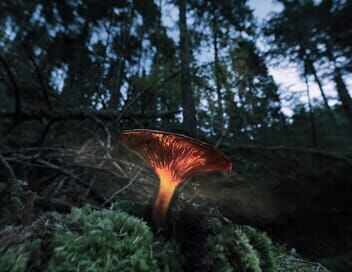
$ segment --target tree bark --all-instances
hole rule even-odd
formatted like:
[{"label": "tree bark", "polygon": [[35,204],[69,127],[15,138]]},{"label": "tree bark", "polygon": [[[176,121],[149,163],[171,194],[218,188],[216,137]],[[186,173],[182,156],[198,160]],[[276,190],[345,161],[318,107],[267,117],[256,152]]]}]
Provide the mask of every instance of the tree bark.
[{"label": "tree bark", "polygon": [[111,96],[110,100],[108,104],[110,109],[117,110],[119,110],[118,109],[120,105],[121,91],[121,87],[122,87],[125,75],[125,52],[126,44],[128,39],[129,31],[128,23],[124,22],[122,33],[121,42],[121,48],[119,51],[119,59],[116,65],[112,68],[113,70],[113,79],[111,91]]},{"label": "tree bark", "polygon": [[180,45],[181,69],[181,93],[183,113],[183,122],[184,128],[187,133],[192,136],[196,136],[197,132],[197,126],[196,122],[195,111],[191,81],[191,72],[190,67],[191,53],[189,43],[189,39],[187,31],[186,5],[186,0],[178,0],[179,12]]},{"label": "tree bark", "polygon": [[340,69],[336,64],[336,60],[333,54],[330,44],[327,44],[327,49],[326,53],[328,57],[328,59],[332,62],[334,66],[334,70],[333,75],[336,87],[336,90],[338,94],[340,100],[345,111],[347,117],[350,122],[350,123],[352,127],[352,99],[349,93],[345,83],[342,77],[342,75]]},{"label": "tree bark", "polygon": [[218,106],[217,111],[219,123],[219,137],[222,137],[224,133],[224,113],[222,101],[221,85],[221,81],[219,75],[219,59],[218,52],[219,54],[218,41],[218,27],[217,22],[215,16],[213,19],[213,37],[214,57],[214,63],[215,81],[217,97],[217,102]]},{"label": "tree bark", "polygon": [[15,79],[15,77],[12,72],[8,64],[4,58],[0,55],[0,62],[4,68],[11,84],[14,92],[15,104],[14,109],[15,107],[15,112],[16,114],[20,114],[22,109],[22,105],[20,95],[20,91]]},{"label": "tree bark", "polygon": [[349,120],[352,127],[352,100],[345,83],[343,79],[340,71],[338,67],[335,67],[334,76],[334,80],[336,85],[336,89],[337,91],[342,104],[348,118]]},{"label": "tree bark", "polygon": [[315,124],[313,111],[311,103],[310,93],[308,80],[306,71],[304,71],[304,76],[306,85],[307,99],[308,97],[309,112],[311,128],[312,142],[314,148],[318,148],[318,145],[317,136]]},{"label": "tree bark", "polygon": [[64,87],[62,91],[61,95],[66,102],[71,105],[76,106],[80,105],[82,100],[84,96],[84,92],[80,89],[80,85],[82,81],[82,73],[88,53],[84,43],[88,39],[90,28],[90,23],[87,19],[82,27],[78,35],[70,40],[71,44],[70,48],[74,53],[71,58],[68,62],[68,69],[67,76],[64,83]]},{"label": "tree bark", "polygon": [[308,67],[313,76],[316,83],[317,84],[324,102],[325,107],[331,123],[333,127],[333,128],[336,132],[336,136],[340,135],[339,134],[339,130],[337,122],[335,117],[333,111],[328,103],[328,100],[326,96],[320,79],[314,66],[314,64],[312,61],[308,60],[307,59],[308,65]]}]

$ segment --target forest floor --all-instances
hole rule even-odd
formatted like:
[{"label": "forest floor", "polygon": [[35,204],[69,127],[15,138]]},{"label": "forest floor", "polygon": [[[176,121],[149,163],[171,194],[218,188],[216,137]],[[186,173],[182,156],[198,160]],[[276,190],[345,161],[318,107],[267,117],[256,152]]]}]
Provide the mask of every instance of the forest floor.
[{"label": "forest floor", "polygon": [[318,261],[335,271],[352,271],[352,212],[350,208],[352,204],[352,158],[336,154],[313,150],[278,147],[277,148],[247,147],[227,149],[233,160],[234,170],[230,176],[208,176],[198,177],[193,181],[198,185],[196,196],[194,190],[184,190],[186,199],[192,196],[192,201],[196,203],[207,203],[217,206],[222,215],[239,224],[248,224],[265,231],[275,240],[285,244],[290,248],[294,248],[301,254],[309,259]]},{"label": "forest floor", "polygon": [[[349,194],[352,190],[352,157],[315,150],[274,147],[243,146],[234,148],[227,146],[220,147],[233,159],[233,172],[229,174],[214,174],[197,176],[179,187],[173,200],[168,218],[170,230],[188,218],[196,218],[210,214],[222,219],[224,223],[229,222],[236,225],[249,225],[267,233],[275,242],[297,252],[307,260],[320,263],[334,271],[351,271],[352,233],[351,199]],[[126,177],[104,173],[93,179],[91,173],[87,172],[87,177],[91,177],[91,182],[84,192],[85,198],[80,198],[70,185],[67,189],[52,171],[35,173],[37,179],[51,173],[50,184],[42,177],[38,195],[51,195],[54,200],[40,198],[34,205],[33,218],[24,220],[32,221],[44,210],[60,210],[65,213],[73,207],[90,203],[95,207],[101,198],[105,200],[104,206],[108,206],[113,202],[118,201],[120,207],[131,214],[150,222],[151,205],[158,183],[156,176],[134,157],[118,153],[121,158],[116,162],[128,162],[123,168]],[[87,156],[73,156],[65,152],[66,161],[92,169],[92,165],[105,166]],[[36,158],[32,155],[30,163],[34,165]],[[5,213],[2,212],[2,224]],[[49,166],[54,167],[53,160]],[[186,213],[191,217],[183,217]],[[46,188],[43,184],[48,184]]]}]

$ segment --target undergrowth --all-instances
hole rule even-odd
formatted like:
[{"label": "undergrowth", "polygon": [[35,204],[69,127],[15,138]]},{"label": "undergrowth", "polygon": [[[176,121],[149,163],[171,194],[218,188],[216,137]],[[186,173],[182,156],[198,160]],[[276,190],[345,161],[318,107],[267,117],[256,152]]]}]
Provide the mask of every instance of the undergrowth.
[{"label": "undergrowth", "polygon": [[153,234],[145,222],[126,213],[107,210],[95,211],[85,208],[83,209],[75,209],[67,218],[69,222],[80,227],[76,230],[62,233],[55,236],[52,245],[54,251],[48,267],[48,272],[81,271],[164,271],[170,271],[170,265],[173,265],[173,269],[177,270],[177,262],[171,262],[178,255],[177,248],[173,242],[164,242],[153,240]]},{"label": "undergrowth", "polygon": [[[0,232],[0,272],[45,271],[49,272],[92,271],[96,272],[125,271],[187,271],[184,260],[186,252],[181,252],[179,243],[173,239],[166,239],[161,235],[155,236],[150,228],[144,221],[117,209],[115,204],[113,209],[94,210],[90,208],[73,209],[71,213],[65,216],[53,213],[49,213],[41,217],[30,226],[20,227],[9,226]],[[256,272],[284,271],[291,272],[301,271],[306,272],[316,271],[317,264],[306,262],[290,254],[288,250],[283,247],[274,245],[265,234],[251,227],[228,225],[215,234],[208,234],[207,247],[207,255],[210,271],[218,271],[229,272],[233,271]]]}]

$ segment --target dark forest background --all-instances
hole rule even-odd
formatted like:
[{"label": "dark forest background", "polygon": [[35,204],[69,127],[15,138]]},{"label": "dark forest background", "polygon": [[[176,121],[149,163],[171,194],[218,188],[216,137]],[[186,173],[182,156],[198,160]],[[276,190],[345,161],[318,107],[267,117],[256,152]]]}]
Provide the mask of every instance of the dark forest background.
[{"label": "dark forest background", "polygon": [[[335,271],[350,271],[352,260],[352,221],[350,193],[352,189],[352,102],[350,86],[352,71],[352,0],[275,0],[281,11],[270,13],[266,20],[257,19],[247,0],[224,0],[214,1],[192,0],[83,0],[1,0],[0,8],[0,225],[29,225],[46,210],[68,213],[71,208],[89,203],[97,209],[108,207],[115,201],[132,201],[137,207],[133,214],[144,216],[152,203],[157,186],[156,177],[149,168],[118,146],[118,135],[121,130],[143,128],[182,133],[207,142],[222,149],[233,160],[234,172],[230,175],[215,175],[197,177],[180,189],[174,210],[179,211],[193,205],[201,211],[212,211],[239,224],[248,224],[268,232],[275,240],[294,248],[311,260],[318,260]],[[286,64],[296,66],[305,88],[297,92],[278,84],[269,72],[269,67],[281,67]],[[312,84],[318,87],[319,97],[312,90]]]},{"label": "dark forest background", "polygon": [[[349,17],[351,10],[351,1],[277,1],[283,8],[281,12],[273,13],[268,20],[260,24],[246,1],[120,1],[90,1],[1,1],[1,40],[1,111],[2,127],[9,124],[11,131],[2,131],[2,141],[11,136],[23,126],[33,124],[33,129],[27,132],[28,144],[58,139],[55,130],[61,135],[65,121],[88,118],[92,115],[106,119],[118,129],[127,128],[151,128],[176,131],[207,139],[212,142],[227,142],[235,145],[246,144],[284,145],[319,148],[333,150],[345,150],[351,145],[352,101],[344,79],[351,76],[351,24]],[[302,79],[306,81],[314,81],[319,87],[321,99],[312,101],[309,86],[299,94],[279,87],[268,72],[268,62],[273,65],[288,61],[298,66]],[[162,19],[163,5],[171,6],[179,17],[172,28],[178,37],[170,37]],[[332,97],[326,93],[323,82],[333,82],[336,91]],[[287,117],[282,110],[283,105],[290,105],[293,115]],[[258,49],[257,40],[265,38],[267,45]],[[296,96],[307,96],[308,103],[303,104]],[[206,62],[198,60],[204,56],[211,61]]]}]

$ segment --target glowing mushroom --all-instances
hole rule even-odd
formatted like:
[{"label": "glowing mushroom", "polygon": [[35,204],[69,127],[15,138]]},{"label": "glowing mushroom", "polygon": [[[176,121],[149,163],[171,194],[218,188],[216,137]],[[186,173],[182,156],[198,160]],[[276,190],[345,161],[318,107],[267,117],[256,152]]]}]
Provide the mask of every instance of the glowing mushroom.
[{"label": "glowing mushroom", "polygon": [[160,179],[159,191],[154,204],[152,215],[152,220],[157,227],[161,226],[165,220],[168,208],[175,190],[178,185],[194,174],[218,171],[224,171],[231,172],[232,164],[229,158],[225,156],[222,152],[205,143],[199,141],[182,135],[158,131],[146,130],[133,130],[123,131],[120,135],[120,141],[123,146],[136,154],[140,157],[152,167]]}]

